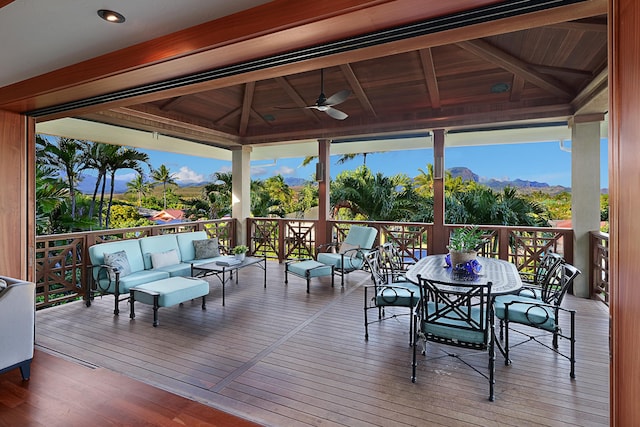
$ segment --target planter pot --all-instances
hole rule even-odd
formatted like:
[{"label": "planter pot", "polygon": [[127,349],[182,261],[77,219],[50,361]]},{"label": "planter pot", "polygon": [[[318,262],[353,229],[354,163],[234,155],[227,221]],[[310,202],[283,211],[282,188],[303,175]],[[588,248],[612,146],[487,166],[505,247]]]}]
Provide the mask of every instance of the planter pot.
[{"label": "planter pot", "polygon": [[477,258],[477,251],[468,252],[450,251],[449,253],[452,266],[454,267],[459,264],[464,264]]},{"label": "planter pot", "polygon": [[243,261],[245,259],[245,255],[247,254],[244,253],[240,253],[242,254],[234,254],[236,259],[241,260],[239,261]]}]

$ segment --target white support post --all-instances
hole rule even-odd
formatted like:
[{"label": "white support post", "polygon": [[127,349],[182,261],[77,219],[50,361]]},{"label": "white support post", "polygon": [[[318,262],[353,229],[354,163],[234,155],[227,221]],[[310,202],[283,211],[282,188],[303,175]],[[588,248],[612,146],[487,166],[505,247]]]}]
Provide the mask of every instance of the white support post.
[{"label": "white support post", "polygon": [[246,226],[247,222],[246,220],[251,214],[250,183],[251,178],[250,169],[250,161],[251,147],[242,147],[242,149],[232,151],[232,217],[237,219],[236,244],[248,244]]},{"label": "white support post", "polygon": [[574,265],[583,273],[574,280],[574,295],[585,298],[590,297],[589,282],[589,266],[590,262],[589,241],[589,231],[598,231],[600,226],[600,121],[580,121],[579,115],[571,121],[572,138],[571,147],[572,171],[571,193],[572,197],[572,225],[574,232]]}]

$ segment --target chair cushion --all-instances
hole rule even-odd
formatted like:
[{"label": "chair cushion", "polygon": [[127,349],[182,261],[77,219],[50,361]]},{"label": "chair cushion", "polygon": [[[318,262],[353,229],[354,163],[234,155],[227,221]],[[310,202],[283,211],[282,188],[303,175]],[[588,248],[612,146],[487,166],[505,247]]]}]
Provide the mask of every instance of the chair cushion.
[{"label": "chair cushion", "polygon": [[354,253],[350,255],[355,255],[355,250],[359,249],[360,247],[359,245],[355,245],[344,242],[340,244],[339,254],[343,254],[350,251]]},{"label": "chair cushion", "polygon": [[175,235],[180,252],[181,256],[181,260],[184,262],[189,262],[195,259],[195,248],[193,244],[193,240],[204,240],[209,238],[206,231],[196,231],[192,232],[178,233]]},{"label": "chair cushion", "polygon": [[306,277],[307,272],[309,273],[309,277],[319,277],[331,275],[332,271],[331,266],[320,263],[313,260],[304,260],[306,261],[296,262],[290,263],[286,265],[287,271],[302,277]]},{"label": "chair cushion", "polygon": [[[130,288],[139,285],[153,281],[168,278],[170,277],[170,273],[165,271],[155,270],[144,270],[140,271],[134,272],[127,276],[120,278],[120,286],[119,293],[125,293],[129,292]],[[102,279],[98,281],[99,288],[102,292],[114,294],[115,290],[115,281],[110,281],[107,279]]]},{"label": "chair cushion", "polygon": [[[317,257],[317,261],[324,264],[329,265],[333,265],[337,269],[342,269],[342,259],[343,255],[335,253],[319,253]],[[344,256],[344,269],[348,271],[353,270],[361,269],[363,266],[365,261],[361,258],[349,256],[349,254]]]},{"label": "chair cushion", "polygon": [[178,264],[182,259],[177,240],[176,234],[166,234],[164,235],[159,235],[146,237],[139,239],[139,244],[142,255],[143,253],[145,269],[149,269],[156,268],[151,259],[151,254],[154,253],[166,252],[174,249],[178,254]]},{"label": "chair cushion", "polygon": [[[412,307],[416,306],[420,299],[420,288],[419,286],[409,282],[396,282],[388,286],[381,287],[376,296],[376,306],[391,306]],[[411,292],[413,292],[413,300],[412,297]]]},{"label": "chair cushion", "polygon": [[508,295],[503,295],[495,298],[494,308],[496,317],[505,321],[505,304],[510,303],[508,310],[509,316],[509,322],[513,322],[521,324],[533,326],[552,332],[556,329],[555,313],[553,307],[548,306],[543,303],[524,296]]},{"label": "chair cushion", "polygon": [[[130,274],[131,274],[131,268],[127,256],[126,252],[124,250],[111,253],[104,253],[104,263],[113,269],[113,270],[117,270],[120,274],[120,278],[122,278]],[[115,271],[109,270],[109,276],[111,281],[116,281],[116,276]]]},{"label": "chair cushion", "polygon": [[[454,318],[439,318],[437,323],[422,322],[422,331],[435,336],[445,338],[449,340],[468,343],[481,344],[485,341],[485,335],[484,331],[479,330],[461,329],[469,327],[468,323],[462,319],[458,320]],[[471,307],[471,318],[478,322],[480,321],[480,309],[477,307]],[[427,316],[435,311],[435,303],[429,302],[427,305]],[[486,324],[481,325],[482,329],[486,329]],[[485,315],[484,322],[486,323],[487,320]]]},{"label": "chair cushion", "polygon": [[151,259],[152,265],[154,269],[169,266],[180,264],[180,258],[178,253],[176,249],[172,249],[167,251],[161,252],[151,253]]},{"label": "chair cushion", "polygon": [[195,260],[207,259],[216,257],[220,256],[219,247],[219,242],[217,237],[208,239],[200,240],[194,240],[193,244],[195,252]]},{"label": "chair cushion", "polygon": [[[185,301],[203,296],[209,293],[209,283],[200,279],[176,277],[155,281],[134,287],[138,289],[151,291],[159,293],[158,305],[161,307],[167,307],[178,304]],[[135,300],[141,302],[152,305],[154,296],[141,292],[135,294]]]}]

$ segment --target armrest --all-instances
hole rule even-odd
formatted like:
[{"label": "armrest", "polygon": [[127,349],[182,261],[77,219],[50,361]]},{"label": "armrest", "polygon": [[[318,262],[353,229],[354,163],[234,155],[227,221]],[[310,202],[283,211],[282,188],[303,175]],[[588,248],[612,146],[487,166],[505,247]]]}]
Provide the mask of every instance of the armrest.
[{"label": "armrest", "polygon": [[328,243],[320,245],[316,247],[316,252],[327,252],[332,249],[334,253],[337,247],[339,247],[339,243],[337,242],[331,242],[333,243]]},{"label": "armrest", "polygon": [[96,286],[96,290],[103,292],[107,291],[100,285],[100,277],[103,271],[107,272],[106,273],[106,279],[108,279],[110,284],[112,282],[111,277],[111,272],[115,274],[115,286],[119,288],[119,281],[120,273],[119,269],[105,264],[101,264],[97,265],[89,265],[88,268],[93,270],[98,269],[97,275],[92,275],[92,281]]}]

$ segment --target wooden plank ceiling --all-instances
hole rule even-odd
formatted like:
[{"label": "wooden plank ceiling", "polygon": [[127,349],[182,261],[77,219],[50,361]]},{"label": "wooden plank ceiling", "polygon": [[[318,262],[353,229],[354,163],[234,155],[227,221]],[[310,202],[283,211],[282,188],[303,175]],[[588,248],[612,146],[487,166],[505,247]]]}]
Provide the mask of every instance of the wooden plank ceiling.
[{"label": "wooden plank ceiling", "polygon": [[[222,147],[317,138],[334,138],[428,130],[436,128],[456,129],[568,120],[574,114],[604,114],[607,106],[607,15],[586,16],[577,12],[578,19],[567,13],[569,20],[513,31],[507,26],[505,32],[494,30],[488,36],[457,40],[452,43],[437,43],[432,37],[407,49],[398,49],[392,44],[380,43],[375,54],[368,53],[362,60],[356,51],[334,57],[333,61],[316,60],[315,68],[293,73],[286,67],[279,73],[271,73],[269,77],[162,98],[86,113],[78,117],[183,138]],[[326,97],[343,90],[351,92],[346,100],[335,107],[349,116],[343,120],[336,120],[323,112],[305,107],[314,105],[320,94],[322,83]],[[321,68],[325,77],[321,83]]]}]

